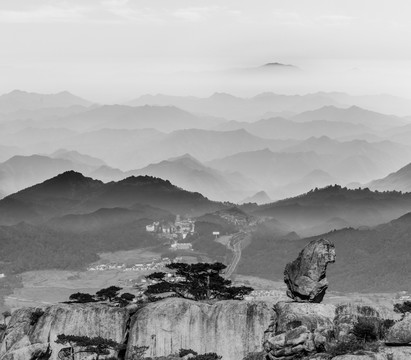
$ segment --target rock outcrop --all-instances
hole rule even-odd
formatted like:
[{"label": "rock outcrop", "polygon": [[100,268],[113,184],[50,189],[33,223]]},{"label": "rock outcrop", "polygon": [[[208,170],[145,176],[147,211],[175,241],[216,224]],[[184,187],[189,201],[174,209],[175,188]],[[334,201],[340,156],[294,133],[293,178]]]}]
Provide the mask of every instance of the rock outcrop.
[{"label": "rock outcrop", "polygon": [[273,303],[257,301],[221,301],[212,305],[178,298],[171,298],[166,300],[150,304],[136,313],[132,319],[128,344],[129,348],[133,346],[150,346],[146,355],[152,357],[168,355],[175,352],[182,348],[191,348],[199,353],[214,352],[222,356],[224,360],[239,360],[244,358],[248,353],[260,351],[264,332],[268,325],[272,314]]},{"label": "rock outcrop", "polygon": [[41,358],[42,355],[51,360],[57,360],[59,351],[66,346],[56,344],[57,335],[61,334],[72,335],[81,335],[93,337],[101,336],[121,343],[125,342],[127,322],[129,317],[127,309],[114,308],[106,305],[76,304],[61,304],[40,309],[24,308],[14,311],[7,328],[0,349],[0,360],[26,360],[36,358]]},{"label": "rock outcrop", "polygon": [[271,323],[265,333],[265,340],[263,345],[269,359],[276,360],[290,360],[303,355],[311,354],[324,350],[326,345],[333,333],[334,327],[335,306],[322,304],[313,304],[290,302],[278,302],[274,308],[275,314]]},{"label": "rock outcrop", "polygon": [[284,273],[284,280],[288,288],[287,295],[294,300],[302,302],[309,302],[320,303],[324,297],[328,284],[326,277],[327,264],[335,262],[335,246],[325,239],[312,240],[300,253],[297,259],[292,262],[287,264]]},{"label": "rock outcrop", "polygon": [[379,330],[381,319],[379,312],[375,309],[369,306],[365,306],[349,304],[342,304],[337,306],[334,321],[335,330],[334,328],[335,338],[339,341],[344,341],[349,339],[352,335],[352,331],[356,323],[361,319],[367,319],[368,323],[374,325],[377,333]]},{"label": "rock outcrop", "polygon": [[411,313],[407,313],[402,320],[397,322],[390,328],[386,337],[386,343],[392,345],[404,345],[411,344]]}]

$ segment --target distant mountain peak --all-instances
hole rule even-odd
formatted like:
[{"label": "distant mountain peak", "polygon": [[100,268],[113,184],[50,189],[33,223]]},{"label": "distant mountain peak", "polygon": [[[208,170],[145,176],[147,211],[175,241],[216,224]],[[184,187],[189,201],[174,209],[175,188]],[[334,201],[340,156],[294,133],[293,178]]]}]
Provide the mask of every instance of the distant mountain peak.
[{"label": "distant mountain peak", "polygon": [[265,191],[260,191],[255,194],[242,200],[241,203],[257,203],[258,205],[270,203],[272,202],[272,200]]},{"label": "distant mountain peak", "polygon": [[297,68],[297,67],[291,64],[285,64],[277,62],[269,62],[271,63],[267,63],[262,66],[263,67],[286,67]]},{"label": "distant mountain peak", "polygon": [[93,180],[93,179],[86,177],[82,174],[79,172],[73,170],[69,170],[58,175],[51,179],[47,180],[48,181],[52,181],[50,180],[57,181],[64,181],[77,182],[81,182],[87,180]]}]

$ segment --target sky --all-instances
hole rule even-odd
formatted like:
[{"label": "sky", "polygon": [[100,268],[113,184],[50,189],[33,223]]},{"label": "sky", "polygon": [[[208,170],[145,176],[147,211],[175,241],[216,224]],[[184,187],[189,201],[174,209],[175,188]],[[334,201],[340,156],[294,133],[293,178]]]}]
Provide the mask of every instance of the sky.
[{"label": "sky", "polygon": [[411,48],[408,44],[411,34],[411,1],[405,0],[227,0],[0,0],[0,92],[4,93],[17,88],[28,91],[49,92],[68,90],[96,101],[121,101],[146,93],[163,93],[204,95],[216,91],[230,91],[242,95],[259,91],[258,82],[249,88],[240,81],[223,80],[213,72],[229,69],[259,66],[268,62],[293,63],[306,72],[307,77],[270,88],[269,84],[261,84],[261,91],[300,92],[324,90],[340,90],[358,92],[386,92],[411,97],[411,86],[405,83],[404,74],[410,74]]}]

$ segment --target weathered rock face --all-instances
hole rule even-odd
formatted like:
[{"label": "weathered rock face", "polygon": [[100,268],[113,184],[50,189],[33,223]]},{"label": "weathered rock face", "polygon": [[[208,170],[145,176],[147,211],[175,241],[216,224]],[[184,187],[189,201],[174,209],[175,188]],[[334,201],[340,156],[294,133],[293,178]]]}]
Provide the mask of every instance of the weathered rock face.
[{"label": "weathered rock face", "polygon": [[335,263],[335,246],[325,239],[311,241],[300,253],[297,259],[292,262],[287,264],[284,273],[284,280],[288,288],[287,295],[294,300],[304,302],[312,302],[317,303],[321,302],[325,294],[328,284],[326,277],[326,270],[328,263]]},{"label": "weathered rock face", "polygon": [[396,345],[402,345],[411,344],[411,315],[409,312],[401,321],[397,322],[390,328],[388,333],[386,337],[386,343]]},{"label": "weathered rock face", "polygon": [[288,302],[279,302],[274,306],[275,315],[272,322],[269,326],[265,333],[264,349],[270,359],[286,360],[295,358],[301,355],[313,353],[323,350],[327,342],[329,341],[334,329],[333,321],[335,314],[335,307],[332,305],[289,302]]},{"label": "weathered rock face", "polygon": [[332,358],[332,360],[407,360],[411,359],[411,347],[405,347],[393,348],[387,347],[389,348],[384,348],[379,351],[381,352],[375,353],[371,353],[360,355],[361,354],[355,355],[350,354],[337,356]]},{"label": "weathered rock face", "polygon": [[347,340],[352,337],[351,333],[354,327],[354,324],[358,322],[359,318],[367,318],[370,322],[374,324],[377,332],[379,328],[379,324],[381,320],[379,312],[373,308],[368,306],[364,306],[348,304],[341,304],[336,309],[336,313],[334,321],[335,329],[334,331],[336,339],[339,341],[343,341]]},{"label": "weathered rock face", "polygon": [[268,325],[273,313],[272,309],[273,303],[248,301],[221,301],[212,305],[176,298],[172,298],[162,301],[153,303],[138,311],[132,318],[128,347],[136,346],[149,346],[146,356],[161,356],[171,354],[182,348],[191,348],[199,353],[214,352],[222,356],[224,360],[241,360],[247,353],[260,351],[264,332]]},{"label": "weathered rock face", "polygon": [[24,360],[33,359],[34,355],[49,354],[51,360],[58,359],[58,352],[65,346],[54,343],[58,334],[75,335],[81,335],[93,337],[99,336],[110,339],[120,343],[124,342],[126,331],[126,327],[129,316],[127,309],[114,308],[103,305],[62,304],[43,308],[43,313],[34,324],[31,315],[37,310],[33,308],[26,308],[20,309],[14,312],[7,327],[3,341],[0,350],[0,360]]}]

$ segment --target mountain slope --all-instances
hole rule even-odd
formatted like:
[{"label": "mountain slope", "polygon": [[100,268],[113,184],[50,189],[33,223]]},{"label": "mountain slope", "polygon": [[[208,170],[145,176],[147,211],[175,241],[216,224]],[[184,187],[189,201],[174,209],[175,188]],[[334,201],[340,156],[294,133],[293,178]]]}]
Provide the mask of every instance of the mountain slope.
[{"label": "mountain slope", "polygon": [[242,129],[233,131],[216,131],[196,129],[175,131],[156,141],[151,142],[137,151],[127,155],[130,159],[129,164],[129,168],[138,168],[154,162],[159,162],[167,158],[181,156],[188,153],[202,162],[225,156],[232,155],[239,152],[249,151],[267,148],[278,151],[283,148],[293,145],[297,141],[289,140],[276,140],[264,139],[255,136]]},{"label": "mountain slope", "polygon": [[81,174],[73,171],[68,171],[39,184],[10,195],[0,201],[0,218],[1,224],[15,224],[21,221],[26,221],[39,223],[46,221],[52,217],[74,214],[90,213],[102,208],[113,208],[118,207],[129,208],[138,203],[155,207],[177,214],[186,215],[195,215],[213,211],[224,208],[223,204],[211,201],[199,194],[186,191],[173,185],[168,181],[148,176],[130,177],[117,182],[104,183],[100,181],[85,177]]},{"label": "mountain slope", "polygon": [[169,180],[174,184],[185,189],[198,192],[210,198],[221,201],[225,200],[234,201],[239,199],[246,192],[250,189],[251,182],[239,174],[229,174],[218,171],[204,165],[189,154],[184,155],[157,163],[149,165],[139,170],[133,170],[126,173],[128,176],[133,175],[149,175]]},{"label": "mountain slope", "polygon": [[[411,270],[411,264],[409,250],[411,243],[409,234],[411,233],[411,213],[408,213],[399,218],[373,228],[359,230],[350,228],[334,231],[317,236],[314,238],[326,238],[335,244],[337,259],[335,263],[328,267],[327,274],[329,284],[329,290],[345,292],[371,292],[375,293],[388,292],[396,292],[409,289],[411,285],[409,274]],[[244,274],[264,277],[270,279],[276,279],[281,280],[286,262],[297,257],[299,252],[312,238],[291,241],[282,239],[278,236],[274,235],[261,226],[253,238],[250,246],[243,250],[238,272]]]},{"label": "mountain slope", "polygon": [[99,159],[73,151],[69,151],[60,149],[49,156],[40,155],[20,156],[15,156],[0,164],[0,187],[6,194],[11,194],[38,183],[42,182],[63,172],[72,170],[81,172],[87,174],[106,164]]},{"label": "mountain slope", "polygon": [[[338,218],[342,220],[342,223],[355,227],[364,226],[374,226],[394,219],[405,214],[411,210],[411,194],[402,194],[398,192],[389,192],[385,193],[373,192],[368,189],[360,189],[352,190],[336,185],[320,189],[314,190],[302,195],[270,204],[264,205],[255,210],[255,214],[261,216],[270,216],[288,225],[299,234],[307,236],[316,235],[309,230],[318,226],[322,226],[331,219]],[[335,229],[330,226],[329,230]]]},{"label": "mountain slope", "polygon": [[368,187],[373,190],[384,191],[394,190],[406,192],[411,192],[411,164],[409,164],[395,172],[392,173],[385,177],[381,179],[374,180],[367,184]]}]

